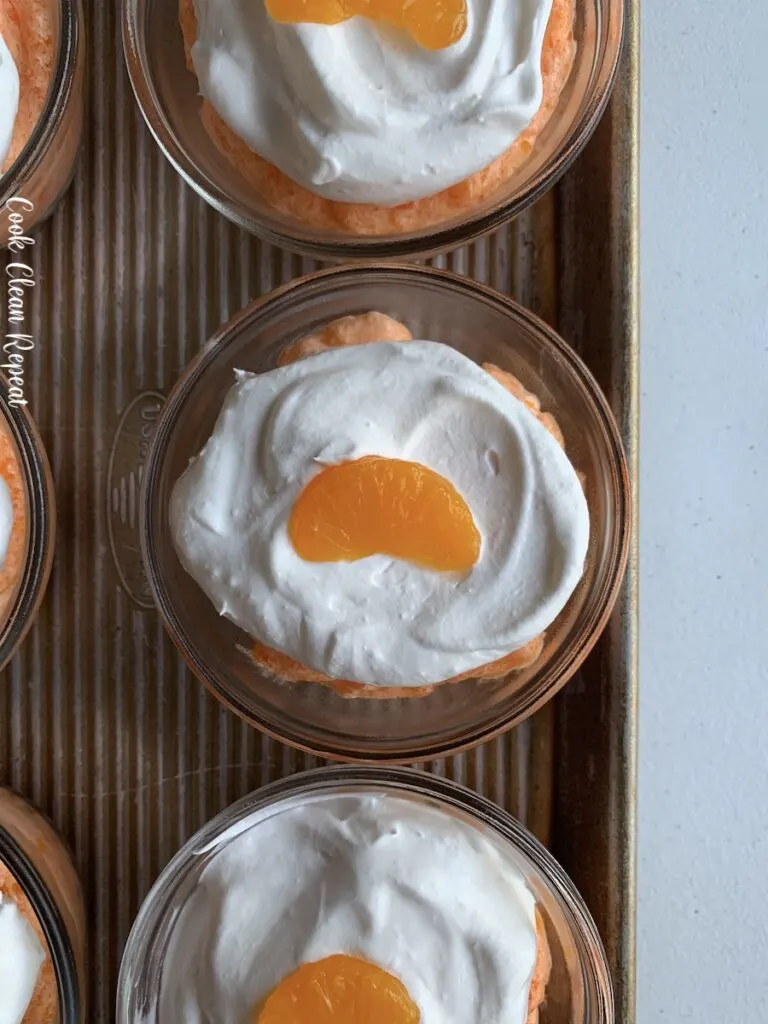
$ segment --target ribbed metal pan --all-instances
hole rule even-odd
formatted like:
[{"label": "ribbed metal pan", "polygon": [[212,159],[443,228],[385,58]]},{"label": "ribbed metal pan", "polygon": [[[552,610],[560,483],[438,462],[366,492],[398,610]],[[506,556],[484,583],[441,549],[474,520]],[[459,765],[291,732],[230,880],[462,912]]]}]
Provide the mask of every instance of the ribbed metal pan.
[{"label": "ribbed metal pan", "polygon": [[[46,810],[72,843],[84,882],[89,913],[91,1020],[111,1021],[119,958],[134,915],[157,872],[189,835],[220,808],[264,782],[315,763],[252,731],[216,703],[188,672],[165,636],[148,596],[138,548],[136,502],[144,453],[164,393],[213,330],[250,299],[316,265],[283,253],[245,235],[204,205],[178,178],[153,143],[135,108],[122,61],[117,3],[92,0],[88,6],[91,102],[83,155],[73,187],[35,246],[36,287],[32,312],[38,344],[29,365],[28,398],[47,445],[57,486],[60,537],[51,585],[35,628],[0,683],[0,781],[16,787]],[[634,1020],[634,899],[636,563],[633,557],[622,598],[607,632],[581,672],[559,697],[517,731],[463,757],[425,766],[473,786],[513,812],[547,842],[581,889],[601,930],[613,969],[620,1022]],[[636,235],[637,9],[631,7],[628,48],[616,94],[592,143],[562,185],[507,230],[435,262],[489,283],[537,311],[577,347],[605,387],[621,425],[631,462],[635,466],[637,416]]]}]

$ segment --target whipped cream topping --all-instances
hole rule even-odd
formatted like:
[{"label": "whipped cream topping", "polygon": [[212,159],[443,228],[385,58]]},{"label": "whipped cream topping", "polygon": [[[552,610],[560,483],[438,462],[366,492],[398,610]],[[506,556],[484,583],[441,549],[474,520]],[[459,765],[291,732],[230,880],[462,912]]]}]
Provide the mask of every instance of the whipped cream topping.
[{"label": "whipped cream topping", "polygon": [[[228,393],[211,438],[174,487],[170,504],[171,530],[179,558],[220,612],[260,641],[333,678],[404,688],[438,682],[505,656],[543,632],[561,611],[582,576],[589,535],[588,508],[577,474],[562,449],[526,407],[471,360],[446,345],[417,342],[378,343],[332,350],[258,376],[242,372]],[[288,535],[287,523],[298,494],[324,466],[369,455],[418,462],[444,476],[466,500],[482,539],[478,561],[467,574],[439,572],[380,554],[352,562],[311,563],[298,556]]]},{"label": "whipped cream topping", "polygon": [[13,526],[14,518],[13,504],[10,490],[7,483],[4,478],[0,475],[0,569],[3,566],[7,553]]},{"label": "whipped cream topping", "polygon": [[201,92],[228,125],[255,151],[309,191],[335,201],[395,205],[437,193],[483,169],[507,150],[533,119],[543,99],[541,52],[552,0],[471,0],[467,31],[455,45],[435,52],[420,47],[407,33],[360,16],[338,25],[280,24],[271,19],[262,0],[195,0],[199,39],[191,52]]},{"label": "whipped cream topping", "polygon": [[421,1013],[421,1024],[522,1024],[526,1020],[529,989],[536,961],[535,901],[521,874],[488,836],[441,810],[405,797],[371,792],[287,802],[224,834],[176,920],[164,960],[158,1015],[163,1024],[242,1024],[281,981],[300,966],[339,953],[361,957],[391,973],[402,982]]},{"label": "whipped cream topping", "polygon": [[11,146],[19,103],[20,83],[18,71],[12,56],[0,32],[0,168],[4,163]]},{"label": "whipped cream topping", "polygon": [[32,999],[39,972],[45,960],[45,952],[35,932],[14,902],[4,898],[0,891],[0,1024],[20,1024]]}]

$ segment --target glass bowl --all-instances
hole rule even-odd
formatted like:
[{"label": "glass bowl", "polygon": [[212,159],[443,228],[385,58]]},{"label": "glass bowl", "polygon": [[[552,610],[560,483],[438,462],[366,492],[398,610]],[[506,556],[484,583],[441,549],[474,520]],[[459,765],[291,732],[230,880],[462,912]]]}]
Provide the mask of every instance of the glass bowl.
[{"label": "glass bowl", "polygon": [[38,124],[17,159],[0,179],[0,246],[7,244],[15,227],[17,236],[25,236],[49,215],[71,182],[81,139],[83,123],[85,59],[84,16],[81,0],[48,0],[52,24],[56,35],[57,53],[47,97]]},{"label": "glass bowl", "polygon": [[0,430],[7,438],[23,484],[25,517],[23,546],[18,574],[11,586],[0,594],[0,669],[5,666],[20,645],[32,623],[45,593],[52,565],[55,543],[55,497],[52,477],[46,453],[34,422],[24,406],[11,404],[11,386],[6,378],[0,374]]},{"label": "glass bowl", "polygon": [[577,0],[575,28],[577,50],[574,67],[554,112],[523,166],[485,203],[454,218],[415,232],[362,237],[342,230],[322,231],[281,213],[264,201],[220,153],[205,131],[199,115],[200,105],[196,76],[187,69],[178,16],[179,0],[123,0],[123,42],[129,74],[140,109],[158,144],[179,173],[211,205],[239,225],[274,243],[307,255],[336,260],[422,256],[465,244],[470,240],[496,228],[526,208],[558,179],[585,145],[606,105],[617,70],[625,24],[624,0]]},{"label": "glass bowl", "polygon": [[50,957],[57,993],[57,1024],[80,1024],[85,1018],[85,911],[79,881],[68,849],[45,817],[37,810],[10,790],[0,787],[0,864],[4,865],[22,891],[42,930]]},{"label": "glass bowl", "polygon": [[[145,464],[140,505],[141,542],[149,583],[166,626],[188,664],[219,700],[250,723],[291,745],[331,758],[406,762],[447,755],[485,740],[521,721],[554,695],[583,661],[606,623],[624,574],[630,535],[630,498],[627,469],[615,420],[592,375],[566,343],[536,317],[492,290],[450,273],[411,266],[376,264],[325,270],[286,285],[246,308],[214,336],[183,374],[162,410]],[[572,463],[583,474],[592,526],[584,576],[565,608],[548,631],[544,651],[534,665],[499,680],[468,680],[439,686],[429,696],[372,700],[345,698],[321,684],[276,682],[258,669],[249,654],[254,642],[228,619],[220,618],[211,602],[183,568],[172,544],[168,509],[173,486],[210,435],[236,368],[260,373],[275,366],[281,348],[335,318],[374,309],[406,323],[415,336],[450,344],[477,362],[489,361],[513,373],[558,418]]]},{"label": "glass bowl", "polygon": [[408,769],[340,767],[319,769],[273,783],[235,803],[202,828],[168,864],[146,898],[135,921],[124,952],[118,983],[117,1024],[158,1024],[158,999],[166,954],[176,918],[210,860],[247,827],[245,823],[253,817],[253,826],[286,808],[323,797],[353,795],[389,796],[424,804],[474,827],[495,845],[504,858],[520,872],[536,900],[544,924],[554,963],[546,997],[540,1012],[540,1024],[612,1024],[614,1017],[612,988],[604,951],[595,924],[572,882],[549,853],[522,825],[489,801],[451,781]]}]

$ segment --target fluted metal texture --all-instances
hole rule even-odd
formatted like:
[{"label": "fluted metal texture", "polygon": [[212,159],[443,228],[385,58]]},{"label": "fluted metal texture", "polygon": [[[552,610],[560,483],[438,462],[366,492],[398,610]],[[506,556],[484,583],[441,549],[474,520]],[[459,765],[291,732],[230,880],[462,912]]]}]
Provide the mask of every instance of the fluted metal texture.
[{"label": "fluted metal texture", "polygon": [[[119,955],[136,911],[158,871],[189,835],[223,806],[267,781],[316,762],[256,733],[216,704],[178,658],[150,604],[138,549],[136,502],[146,441],[163,395],[215,328],[251,299],[317,264],[286,254],[243,233],[207,207],[179,178],[159,152],[138,115],[124,70],[116,0],[92,0],[87,6],[91,76],[84,148],[74,185],[34,247],[37,285],[32,313],[38,343],[29,370],[28,398],[50,454],[59,505],[59,540],[51,584],[36,625],[0,683],[0,782],[12,785],[45,809],[71,843],[84,881],[90,928],[90,1019],[112,1020]],[[612,625],[581,673],[554,702],[514,732],[464,756],[424,766],[470,785],[514,812],[549,844],[582,889],[605,939],[616,982],[619,1020],[633,1019],[635,600],[635,558]],[[597,135],[562,185],[506,230],[433,262],[484,281],[521,301],[555,325],[579,348],[609,394],[634,466],[636,446],[636,13],[633,9],[622,79]]]}]

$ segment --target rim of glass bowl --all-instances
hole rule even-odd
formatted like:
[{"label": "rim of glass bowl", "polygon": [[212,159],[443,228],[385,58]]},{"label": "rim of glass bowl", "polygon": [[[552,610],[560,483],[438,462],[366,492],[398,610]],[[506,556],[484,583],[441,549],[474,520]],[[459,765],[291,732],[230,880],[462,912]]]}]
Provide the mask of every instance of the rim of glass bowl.
[{"label": "rim of glass bowl", "polygon": [[[219,701],[248,723],[280,741],[311,754],[347,762],[406,764],[456,754],[505,732],[531,715],[560,690],[583,662],[601,634],[619,594],[629,554],[632,520],[629,474],[618,427],[599,385],[582,360],[555,331],[512,299],[461,275],[438,269],[407,264],[365,263],[324,269],[296,279],[253,301],[219,329],[188,365],[172,389],[162,409],[147,453],[141,491],[139,525],[142,554],[154,602],[174,643],[192,671]],[[173,600],[160,571],[150,519],[168,440],[183,413],[188,395],[228,337],[239,334],[250,322],[268,314],[271,306],[284,304],[287,297],[327,281],[362,280],[366,275],[430,279],[501,308],[503,313],[537,335],[543,346],[551,348],[567,366],[575,386],[581,389],[599,420],[610,462],[616,529],[607,569],[591,605],[591,611],[568,644],[558,651],[516,711],[501,711],[488,723],[479,723],[451,739],[413,744],[394,753],[373,748],[361,753],[350,744],[319,742],[310,734],[298,734],[245,706],[221,684],[216,674],[201,660],[176,615]]]},{"label": "rim of glass bowl", "polygon": [[341,793],[362,789],[379,788],[433,801],[445,809],[458,812],[493,832],[530,862],[555,899],[564,916],[578,952],[579,963],[584,976],[586,1005],[582,1024],[614,1024],[613,991],[605,951],[596,926],[583,899],[566,873],[553,856],[520,822],[486,798],[451,780],[410,768],[367,766],[330,766],[299,773],[270,783],[235,802],[217,815],[192,836],[163,869],[142,904],[129,934],[119,972],[116,1002],[117,1024],[131,1024],[146,1013],[146,1008],[134,1005],[142,973],[149,962],[158,975],[163,968],[147,952],[172,911],[178,887],[176,877],[185,864],[199,852],[206,849],[219,835],[251,815],[288,799],[335,792]]},{"label": "rim of glass bowl", "polygon": [[45,103],[37,123],[29,139],[16,160],[0,179],[0,208],[4,206],[8,199],[23,193],[24,183],[36,170],[48,151],[55,138],[67,110],[74,86],[79,54],[82,44],[82,28],[80,22],[80,0],[59,0],[60,32],[57,58]]},{"label": "rim of glass bowl", "polygon": [[50,953],[57,985],[58,1006],[56,1020],[61,1024],[78,1024],[82,1019],[83,1002],[75,954],[63,918],[53,897],[33,863],[6,829],[0,826],[0,861],[6,865],[26,896],[39,921]]},{"label": "rim of glass bowl", "polygon": [[27,495],[27,520],[28,528],[27,551],[23,570],[17,585],[15,598],[5,623],[0,630],[0,670],[4,667],[20,645],[31,625],[48,583],[55,546],[55,493],[47,455],[35,423],[25,407],[9,405],[9,382],[0,372],[0,411],[3,423],[14,442]]},{"label": "rim of glass bowl", "polygon": [[182,178],[216,210],[239,226],[274,244],[306,256],[335,260],[425,257],[463,245],[496,229],[528,208],[562,176],[579,155],[594,131],[607,105],[617,74],[626,34],[628,0],[596,0],[599,42],[592,66],[580,117],[571,127],[563,142],[521,192],[458,224],[444,228],[428,228],[395,240],[378,240],[373,236],[330,242],[287,234],[264,223],[241,203],[230,198],[188,158],[164,112],[148,70],[144,29],[148,13],[148,0],[122,0],[122,31],[124,52],[130,80],[141,113],[158,146]]}]

